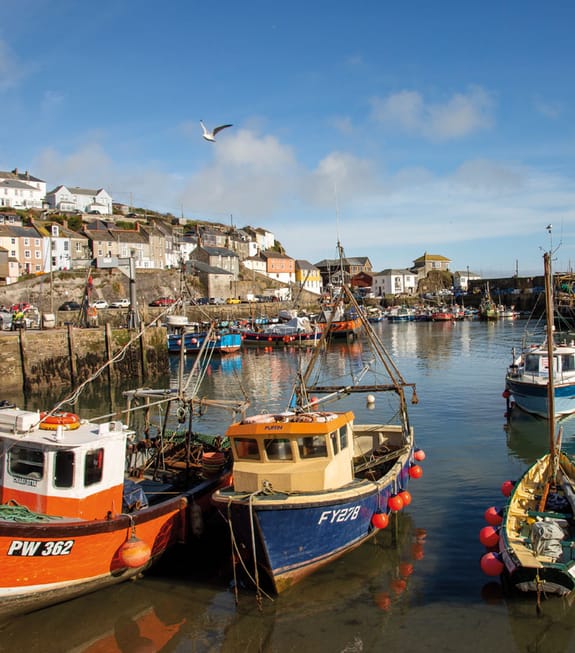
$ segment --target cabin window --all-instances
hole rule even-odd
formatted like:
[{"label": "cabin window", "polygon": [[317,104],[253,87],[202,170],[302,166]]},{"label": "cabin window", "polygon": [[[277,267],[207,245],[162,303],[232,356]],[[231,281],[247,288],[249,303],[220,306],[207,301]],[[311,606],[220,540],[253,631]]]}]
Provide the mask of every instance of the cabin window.
[{"label": "cabin window", "polygon": [[[532,372],[537,373],[539,370],[539,356],[531,356],[527,355],[525,363],[525,372]],[[547,359],[545,358],[542,362],[544,363],[542,368],[546,370],[547,368]]]},{"label": "cabin window", "polygon": [[326,439],[324,435],[317,435],[315,436],[309,436],[297,438],[298,449],[300,458],[305,459],[323,457],[327,457],[327,452]]},{"label": "cabin window", "polygon": [[235,438],[234,441],[236,453],[238,459],[253,459],[257,460],[260,458],[257,440],[253,438]]},{"label": "cabin window", "polygon": [[571,355],[564,355],[566,356],[562,356],[562,371],[564,372],[569,371],[573,371],[575,368],[575,358]]},{"label": "cabin window", "polygon": [[10,457],[9,470],[11,474],[15,476],[38,480],[42,479],[44,474],[44,451],[15,446],[10,451]]},{"label": "cabin window", "polygon": [[330,438],[334,455],[336,455],[339,451],[339,444],[338,433],[339,432],[335,431],[330,433]]},{"label": "cabin window", "polygon": [[57,451],[55,456],[54,477],[54,487],[68,488],[73,486],[74,474],[74,452],[70,451]]},{"label": "cabin window", "polygon": [[99,449],[87,452],[85,457],[84,480],[84,485],[87,486],[100,482],[102,480],[103,470],[103,462],[104,448]]},{"label": "cabin window", "polygon": [[348,446],[348,437],[347,426],[342,426],[339,430],[339,435],[340,449],[343,450],[347,448]]},{"label": "cabin window", "polygon": [[265,439],[264,444],[266,455],[269,460],[292,460],[293,458],[290,440],[286,438],[275,438],[273,439]]}]

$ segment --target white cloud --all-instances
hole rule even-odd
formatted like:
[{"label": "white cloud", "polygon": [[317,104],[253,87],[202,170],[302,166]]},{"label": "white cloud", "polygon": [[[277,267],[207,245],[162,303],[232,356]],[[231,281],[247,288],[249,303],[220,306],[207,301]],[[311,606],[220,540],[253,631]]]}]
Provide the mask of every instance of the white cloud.
[{"label": "white cloud", "polygon": [[457,93],[442,104],[426,104],[419,92],[406,90],[390,95],[386,98],[372,98],[372,118],[383,125],[393,128],[398,128],[412,135],[420,136],[428,140],[438,142],[460,138],[491,127],[492,120],[491,113],[493,101],[489,94],[482,87],[473,86],[465,93]]}]

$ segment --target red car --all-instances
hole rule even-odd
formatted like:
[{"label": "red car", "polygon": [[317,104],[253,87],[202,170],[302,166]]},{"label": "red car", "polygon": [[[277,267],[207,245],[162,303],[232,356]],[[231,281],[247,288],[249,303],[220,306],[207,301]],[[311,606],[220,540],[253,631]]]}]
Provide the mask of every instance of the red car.
[{"label": "red car", "polygon": [[151,307],[165,307],[170,306],[176,302],[176,300],[172,298],[168,297],[161,297],[156,299],[149,303],[150,308]]}]

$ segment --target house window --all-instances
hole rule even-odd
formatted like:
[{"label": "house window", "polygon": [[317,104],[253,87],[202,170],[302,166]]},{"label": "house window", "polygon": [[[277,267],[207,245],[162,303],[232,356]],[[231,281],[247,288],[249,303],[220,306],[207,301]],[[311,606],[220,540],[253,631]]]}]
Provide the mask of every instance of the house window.
[{"label": "house window", "polygon": [[39,250],[35,250],[34,254],[36,259],[40,259],[41,257],[41,252]]},{"label": "house window", "polygon": [[24,238],[24,246],[29,246],[30,244],[30,239],[28,238]]},{"label": "house window", "polygon": [[25,250],[24,255],[25,258],[31,258],[31,251],[29,250]]}]

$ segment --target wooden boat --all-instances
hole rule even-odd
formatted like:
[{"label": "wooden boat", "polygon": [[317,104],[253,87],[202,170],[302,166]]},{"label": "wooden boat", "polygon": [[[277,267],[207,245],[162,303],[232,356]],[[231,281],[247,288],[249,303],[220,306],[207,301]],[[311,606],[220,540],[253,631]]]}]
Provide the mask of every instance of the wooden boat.
[{"label": "wooden boat", "polygon": [[409,322],[415,320],[415,312],[412,308],[405,306],[401,306],[399,307],[395,307],[388,312],[387,318],[389,322]]},{"label": "wooden boat", "polygon": [[[158,390],[144,389],[129,392],[128,414],[132,415],[138,402],[148,416],[151,406],[164,413],[160,424],[146,423],[144,439],[119,420],[98,422],[80,419],[76,414],[59,412],[39,413],[8,407],[0,408],[0,556],[3,560],[0,578],[0,617],[31,611],[136,577],[177,543],[184,543],[200,535],[204,520],[214,509],[210,499],[213,491],[229,482],[231,475],[231,456],[225,438],[196,438],[192,430],[192,412],[196,397],[187,397],[180,389]],[[174,431],[167,428],[171,402],[176,402],[179,427]]]},{"label": "wooden boat", "polygon": [[[556,433],[557,425],[554,408],[554,374],[550,374],[547,381],[549,408],[548,430],[549,436],[549,450],[532,465],[515,484],[507,482],[510,492],[508,501],[503,511],[502,523],[498,531],[491,526],[485,527],[480,537],[487,546],[497,545],[500,553],[488,552],[482,559],[482,568],[488,573],[496,574],[503,573],[505,583],[524,592],[536,592],[538,603],[543,594],[567,595],[575,589],[575,539],[572,526],[575,513],[575,465],[572,459],[561,451],[561,429]],[[546,295],[547,327],[552,332],[553,318],[552,283],[550,253],[544,253]],[[551,337],[547,342],[549,360],[553,359],[553,345]]]},{"label": "wooden boat", "polygon": [[[380,362],[391,378],[389,384],[365,386],[308,386],[321,347],[316,348],[287,410],[281,413],[253,415],[236,421],[227,430],[234,458],[233,486],[216,491],[212,497],[223,517],[229,522],[234,554],[248,572],[259,591],[260,582],[273,592],[281,592],[314,571],[358,546],[388,524],[390,514],[412,500],[407,488],[409,477],[421,475],[421,468],[415,463],[414,434],[409,422],[404,391],[406,386],[415,387],[405,382],[365,316],[356,305],[357,312],[361,317],[365,333]],[[347,393],[389,391],[397,401],[396,423],[355,424],[354,412],[321,409],[321,404]],[[345,297],[353,305],[355,301],[350,291],[345,287]],[[323,400],[310,396],[311,392],[324,395]]]}]

